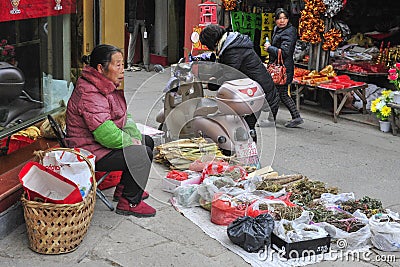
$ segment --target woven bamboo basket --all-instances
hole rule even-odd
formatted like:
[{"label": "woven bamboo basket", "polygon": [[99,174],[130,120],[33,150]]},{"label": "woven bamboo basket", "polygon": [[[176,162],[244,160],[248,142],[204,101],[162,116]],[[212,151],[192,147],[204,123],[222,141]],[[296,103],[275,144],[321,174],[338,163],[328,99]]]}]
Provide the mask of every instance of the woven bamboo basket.
[{"label": "woven bamboo basket", "polygon": [[44,151],[44,153],[56,150],[61,150],[74,153],[82,157],[89,166],[92,174],[93,184],[91,189],[83,201],[75,204],[62,204],[44,203],[27,200],[24,193],[21,199],[23,207],[30,248],[34,251],[43,254],[61,254],[74,251],[79,246],[87,232],[93,215],[96,199],[96,181],[93,166],[85,156],[75,150],[67,148],[55,148]]}]

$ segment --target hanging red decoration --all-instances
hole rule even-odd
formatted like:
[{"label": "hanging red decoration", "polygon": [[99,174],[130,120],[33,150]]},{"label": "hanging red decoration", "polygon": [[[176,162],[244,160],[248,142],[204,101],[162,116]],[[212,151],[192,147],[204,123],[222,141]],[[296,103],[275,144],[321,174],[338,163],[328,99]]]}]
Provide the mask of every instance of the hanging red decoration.
[{"label": "hanging red decoration", "polygon": [[66,14],[76,13],[76,0],[59,0],[55,1],[53,0],[2,0],[0,3],[0,22],[28,19],[43,17],[54,16]]}]

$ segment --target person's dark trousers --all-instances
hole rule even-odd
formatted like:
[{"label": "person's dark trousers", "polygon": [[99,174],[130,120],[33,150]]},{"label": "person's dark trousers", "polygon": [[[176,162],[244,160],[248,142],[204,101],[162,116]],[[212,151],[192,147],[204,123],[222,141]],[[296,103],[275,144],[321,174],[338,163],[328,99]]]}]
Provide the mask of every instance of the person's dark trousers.
[{"label": "person's dark trousers", "polygon": [[248,115],[247,114],[244,118],[246,122],[249,127],[250,130],[254,130],[255,137],[254,135],[253,140],[255,142],[257,142],[257,137],[255,128],[256,126],[257,121],[261,113],[261,111],[258,111],[258,112]]},{"label": "person's dark trousers", "polygon": [[122,171],[120,183],[124,185],[124,188],[122,196],[126,198],[131,204],[138,204],[141,200],[144,189],[147,183],[151,167],[153,156],[154,141],[150,136],[144,135],[142,143],[146,145],[134,145],[126,147],[122,149],[116,149],[112,151],[100,160],[96,162],[96,171]]},{"label": "person's dark trousers", "polygon": [[300,118],[300,115],[296,107],[296,105],[294,101],[288,94],[288,85],[276,85],[277,91],[278,89],[280,99],[289,111],[291,115],[292,119]]}]

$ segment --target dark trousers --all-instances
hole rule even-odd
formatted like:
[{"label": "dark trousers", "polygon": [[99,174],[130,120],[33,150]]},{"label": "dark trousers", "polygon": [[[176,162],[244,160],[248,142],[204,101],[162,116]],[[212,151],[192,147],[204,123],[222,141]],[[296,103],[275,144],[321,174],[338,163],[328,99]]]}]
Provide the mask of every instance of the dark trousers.
[{"label": "dark trousers", "polygon": [[296,105],[294,101],[288,94],[288,85],[276,85],[277,91],[278,89],[280,99],[289,111],[291,115],[292,119],[299,118],[300,116],[300,115],[296,107]]},{"label": "dark trousers", "polygon": [[[259,117],[260,117],[261,111],[258,111],[258,112],[244,116],[244,118],[249,127],[250,130],[254,130],[255,137],[253,137],[253,141],[256,142],[257,142],[257,137],[255,128]],[[273,108],[269,107],[269,116],[272,116],[274,121],[276,120],[277,112],[278,114],[279,105],[275,105]],[[271,119],[272,121],[272,118]]]},{"label": "dark trousers", "polygon": [[256,126],[257,121],[261,113],[261,111],[258,111],[258,112],[248,115],[244,116],[244,119],[249,127],[250,130],[254,130],[255,137],[254,135],[253,140],[255,142],[257,142],[257,137],[255,128]]},{"label": "dark trousers", "polygon": [[153,156],[154,141],[150,136],[144,135],[142,141],[143,145],[134,145],[126,147],[122,149],[115,149],[105,156],[96,162],[96,171],[122,171],[120,183],[124,185],[123,195],[131,204],[138,204],[141,200],[142,195],[147,183],[151,167]]}]

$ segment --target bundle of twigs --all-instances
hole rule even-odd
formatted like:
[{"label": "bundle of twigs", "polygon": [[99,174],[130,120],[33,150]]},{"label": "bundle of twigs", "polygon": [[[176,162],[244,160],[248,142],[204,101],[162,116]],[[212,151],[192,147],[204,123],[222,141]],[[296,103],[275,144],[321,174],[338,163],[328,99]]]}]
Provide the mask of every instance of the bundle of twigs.
[{"label": "bundle of twigs", "polygon": [[292,221],[300,217],[303,211],[303,209],[299,206],[292,206],[294,207],[286,206],[283,206],[275,208],[271,215],[272,215],[275,220],[279,220],[284,219],[291,221]]},{"label": "bundle of twigs", "polygon": [[365,226],[365,223],[361,222],[359,219],[355,218],[347,218],[349,219],[335,220],[331,221],[327,221],[327,222],[340,229],[349,233],[356,232]]},{"label": "bundle of twigs", "polygon": [[325,183],[321,181],[314,181],[306,178],[301,180],[294,183],[287,187],[287,191],[292,192],[290,200],[295,203],[306,205],[316,199],[320,198],[322,193],[327,193],[338,194],[338,187],[326,187]]},{"label": "bundle of twigs", "polygon": [[340,204],[340,208],[350,213],[354,213],[357,210],[359,210],[365,214],[369,218],[373,215],[375,214],[384,212],[383,206],[381,201],[367,196],[364,196],[363,198],[356,200],[350,200],[343,202]]},{"label": "bundle of twigs", "polygon": [[164,164],[168,166],[172,169],[189,169],[189,166],[193,161],[201,159],[206,159],[207,161],[216,160],[230,160],[230,157],[224,156],[216,144],[212,142],[208,142],[203,138],[193,138],[191,139],[181,139],[163,144],[156,147],[159,152],[155,157],[155,161],[159,163]]},{"label": "bundle of twigs", "polygon": [[269,175],[263,176],[263,182],[272,182],[281,185],[286,185],[294,182],[305,178],[303,175],[299,174],[290,174],[292,175],[287,175],[273,176],[275,175],[267,176]]},{"label": "bundle of twigs", "polygon": [[336,221],[345,220],[353,217],[351,214],[337,210],[333,209],[327,209],[321,202],[317,201],[318,202],[313,202],[304,207],[306,211],[307,210],[313,212],[313,222],[317,223],[321,222]]}]

